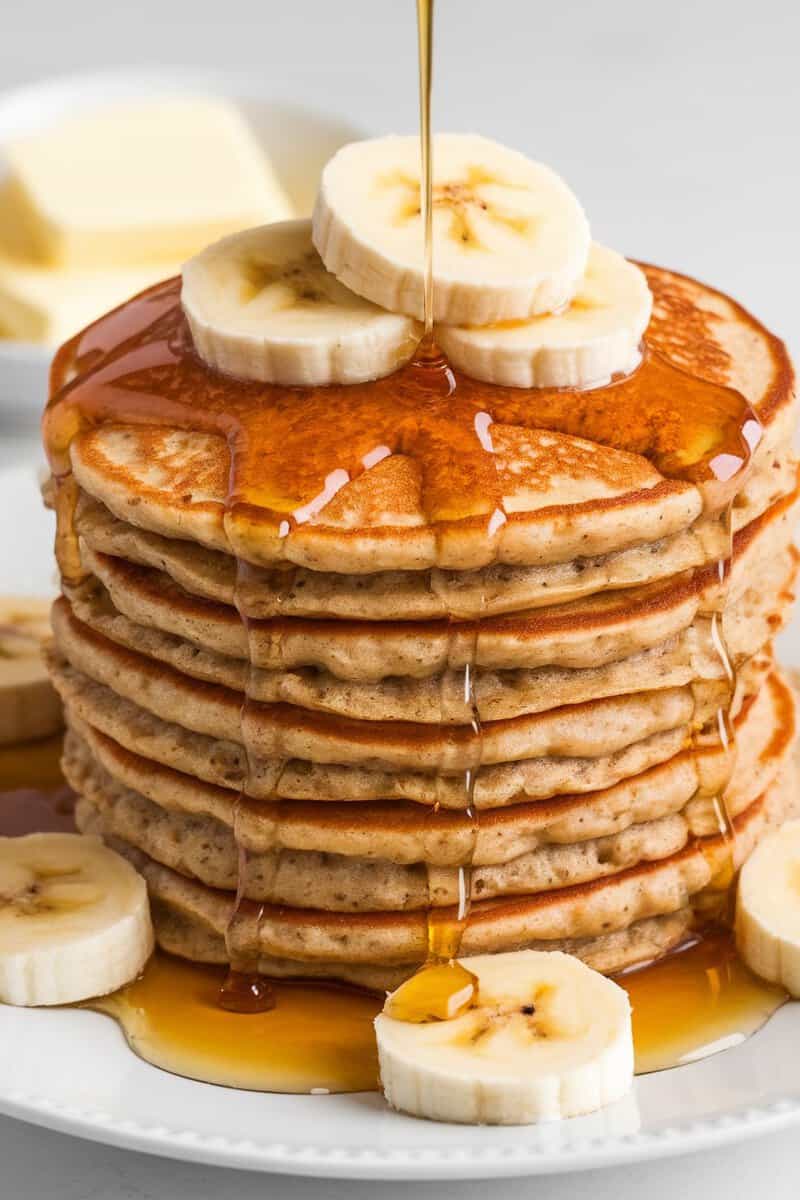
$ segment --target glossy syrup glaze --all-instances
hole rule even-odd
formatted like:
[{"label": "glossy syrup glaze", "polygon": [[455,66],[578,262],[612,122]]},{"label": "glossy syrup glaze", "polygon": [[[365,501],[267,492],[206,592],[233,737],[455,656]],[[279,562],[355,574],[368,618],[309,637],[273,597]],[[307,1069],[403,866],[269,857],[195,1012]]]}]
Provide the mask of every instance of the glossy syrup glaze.
[{"label": "glossy syrup glaze", "polygon": [[[222,435],[230,448],[229,530],[232,541],[247,541],[247,520],[255,520],[264,548],[272,545],[278,562],[281,543],[293,528],[307,521],[346,484],[393,452],[410,457],[421,469],[423,514],[441,537],[463,522],[502,524],[503,497],[490,433],[494,423],[572,435],[645,457],[667,478],[690,481],[703,489],[709,510],[719,512],[736,491],[759,432],[758,418],[739,392],[688,374],[647,345],[641,366],[632,375],[586,391],[505,388],[476,381],[423,357],[383,379],[363,384],[310,389],[257,384],[216,374],[197,359],[180,302],[180,280],[172,280],[152,288],[86,330],[58,353],[69,366],[70,380],[53,395],[44,418],[45,444],[55,478],[68,481],[70,442],[83,430],[102,423],[155,425]],[[68,549],[69,523],[62,528],[61,553]],[[61,569],[76,570],[70,557]]]}]

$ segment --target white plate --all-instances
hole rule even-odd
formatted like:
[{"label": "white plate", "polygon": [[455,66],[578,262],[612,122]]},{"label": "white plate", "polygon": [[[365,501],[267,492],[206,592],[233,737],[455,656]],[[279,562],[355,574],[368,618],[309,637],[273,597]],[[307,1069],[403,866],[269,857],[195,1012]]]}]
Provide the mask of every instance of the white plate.
[{"label": "white plate", "polygon": [[434,1124],[391,1113],[376,1093],[333,1096],[281,1096],[222,1089],[166,1074],[136,1059],[111,1020],[90,1012],[0,1009],[0,1112],[84,1138],[190,1161],[298,1175],[363,1179],[463,1179],[553,1173],[620,1164],[715,1147],[800,1122],[800,1004],[784,1008],[750,1041],[702,1062],[638,1079],[630,1098],[593,1116],[527,1128],[476,1128]]},{"label": "white plate", "polygon": [[[334,114],[313,112],[270,92],[262,76],[250,76],[246,72],[224,73],[177,67],[164,67],[139,71],[123,70],[62,77],[0,95],[0,183],[3,175],[3,144],[13,138],[47,126],[63,116],[110,103],[149,96],[191,92],[226,96],[236,102],[245,114],[261,146],[274,163],[276,171],[299,214],[310,215],[321,167],[340,145],[364,133]],[[44,402],[49,364],[54,348],[34,344],[0,340],[0,417],[30,425]]]},{"label": "white plate", "polygon": [[[0,1008],[0,1112],[84,1138],[185,1160],[298,1175],[371,1179],[466,1179],[573,1171],[707,1149],[800,1122],[800,1003],[784,1007],[751,1040],[702,1062],[638,1079],[633,1094],[622,1103],[589,1117],[530,1128],[469,1128],[423,1122],[389,1112],[377,1094],[295,1097],[228,1090],[175,1077],[149,1066],[132,1055],[112,1020],[89,1012]],[[14,454],[31,462],[0,472],[0,591],[52,591],[51,518],[42,514],[36,486],[35,451],[31,442]],[[784,636],[783,660],[800,664],[800,646],[796,630]]]}]

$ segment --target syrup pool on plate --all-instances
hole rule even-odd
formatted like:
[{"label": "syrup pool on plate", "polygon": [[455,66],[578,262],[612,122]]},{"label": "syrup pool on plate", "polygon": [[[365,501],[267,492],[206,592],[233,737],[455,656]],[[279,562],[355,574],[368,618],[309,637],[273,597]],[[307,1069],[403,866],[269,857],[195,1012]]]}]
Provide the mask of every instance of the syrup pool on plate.
[{"label": "syrup pool on plate", "polygon": [[384,998],[344,986],[270,981],[275,1005],[266,1011],[232,1012],[219,1006],[219,995],[227,969],[191,963],[157,952],[140,979],[112,996],[91,1002],[90,1006],[117,1019],[131,1048],[142,1058],[170,1072],[211,1083],[254,1090],[290,1093],[365,1091],[377,1088],[378,1070],[373,1024]]},{"label": "syrup pool on plate", "polygon": [[737,1045],[757,1031],[788,998],[785,991],[756,977],[739,958],[730,928],[709,928],[697,941],[653,964],[621,975],[616,981],[628,991],[633,1011],[633,1031],[637,1074],[683,1065]]},{"label": "syrup pool on plate", "polygon": [[0,747],[0,836],[19,836],[36,832],[66,832],[74,829],[73,812],[74,798],[64,781],[60,766],[62,743],[61,733],[44,739]]}]

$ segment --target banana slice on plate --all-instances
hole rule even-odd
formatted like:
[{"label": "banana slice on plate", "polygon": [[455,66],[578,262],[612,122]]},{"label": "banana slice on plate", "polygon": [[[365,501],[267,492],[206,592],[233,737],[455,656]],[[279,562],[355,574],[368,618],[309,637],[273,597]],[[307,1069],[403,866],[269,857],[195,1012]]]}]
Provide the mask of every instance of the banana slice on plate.
[{"label": "banana slice on plate", "polygon": [[652,314],[652,297],[644,272],[617,253],[594,243],[590,250],[586,272],[571,303],[560,312],[482,327],[439,325],[435,333],[438,343],[452,364],[474,378],[496,384],[520,388],[547,387],[583,388],[605,384],[614,375],[633,371],[641,359],[640,343]]},{"label": "banana slice on plate", "polygon": [[800,998],[800,820],[792,820],[763,839],[741,870],[737,897],[736,936],[738,950],[745,963],[760,977],[783,986],[794,998]]},{"label": "banana slice on plate", "polygon": [[243,379],[287,385],[317,386],[366,382],[389,374],[410,358],[421,335],[417,323],[405,315],[387,312],[352,292],[327,271],[312,244],[310,221],[298,220],[259,227],[221,239],[187,262],[183,269],[182,301],[198,354],[212,367]]},{"label": "banana slice on plate", "polygon": [[622,989],[572,956],[557,952],[521,951],[459,960],[462,966],[477,979],[477,993],[471,1007],[450,1019],[413,1023],[390,1016],[393,996],[375,1022],[382,1086],[389,1105],[402,1111],[435,1120],[479,1124],[528,1124],[588,1113],[623,1097],[630,1089],[633,1077],[633,1048],[629,1000]]},{"label": "banana slice on plate", "polygon": [[112,992],[139,975],[152,952],[154,942],[145,883],[129,863],[96,838],[74,834],[47,833],[0,839],[0,1002],[15,1005],[34,1006],[70,1003]]},{"label": "banana slice on plate", "polygon": [[50,736],[62,727],[62,714],[60,702],[49,680],[42,657],[42,645],[50,635],[49,615],[50,603],[40,599],[17,597],[0,597],[0,746]]},{"label": "banana slice on plate", "polygon": [[[436,135],[433,140],[433,301],[436,322],[461,325],[482,325],[557,310],[572,298],[585,270],[589,248],[589,225],[580,204],[564,182],[551,170],[516,151],[480,136],[454,133]],[[353,291],[390,310],[423,317],[423,228],[421,216],[420,145],[418,138],[392,136],[352,143],[340,149],[324,168],[313,217],[313,240],[327,268]]]}]

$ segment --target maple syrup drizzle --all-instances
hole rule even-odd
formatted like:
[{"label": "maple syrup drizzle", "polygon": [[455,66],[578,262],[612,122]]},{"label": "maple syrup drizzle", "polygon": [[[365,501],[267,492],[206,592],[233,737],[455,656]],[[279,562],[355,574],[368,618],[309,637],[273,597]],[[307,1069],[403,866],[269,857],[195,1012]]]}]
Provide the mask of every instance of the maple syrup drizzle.
[{"label": "maple syrup drizzle", "polygon": [[[468,650],[453,711],[453,690],[450,666],[441,673],[439,685],[440,730],[443,759],[447,758],[447,739],[456,723],[462,733],[462,815],[465,855],[454,871],[455,903],[444,906],[431,894],[430,875],[427,914],[427,960],[420,970],[401,987],[390,1002],[389,1012],[406,1020],[426,1020],[453,1013],[476,998],[475,978],[456,962],[469,917],[472,886],[472,865],[478,837],[478,814],[475,804],[475,786],[483,755],[483,730],[474,687],[480,621],[485,602],[477,613],[469,614]],[[415,354],[415,367],[432,388],[451,400],[457,386],[454,376],[434,341],[433,228],[433,157],[431,118],[434,0],[417,0],[421,177],[420,195],[423,250],[423,304],[424,334]],[[453,606],[451,594],[446,592],[448,632],[447,664],[453,661],[455,643],[463,644],[464,613]],[[476,423],[472,434],[487,452],[494,453],[487,429]],[[437,770],[437,787],[446,779],[441,760]],[[440,810],[438,797],[429,816],[433,824]],[[437,528],[440,558],[447,555]],[[488,526],[492,516],[482,515]]]},{"label": "maple syrup drizzle", "polygon": [[[713,854],[707,855],[712,873],[710,881],[704,889],[693,898],[694,925],[696,931],[732,923],[736,871],[735,850],[736,836],[733,818],[726,801],[726,792],[735,767],[736,749],[735,725],[732,716],[737,693],[737,672],[726,643],[723,627],[723,620],[729,594],[734,555],[733,518],[733,502],[729,501],[713,529],[719,541],[716,566],[717,586],[713,589],[711,608],[703,613],[709,620],[708,634],[713,652],[722,668],[724,693],[716,709],[713,721],[725,761],[723,780],[709,798],[719,832],[723,838],[725,848],[721,865]],[[701,733],[697,730],[692,741],[697,744]]]},{"label": "maple syrup drizzle", "polygon": [[[250,623],[243,595],[250,567],[237,555],[234,600],[246,634],[248,653],[248,663],[243,702],[239,713],[240,743],[244,750],[246,767],[241,789],[234,808],[233,831],[238,850],[238,871],[237,888],[232,914],[225,933],[226,950],[230,966],[219,992],[219,1005],[232,1013],[251,1014],[268,1011],[275,1006],[275,994],[272,983],[259,973],[258,953],[247,934],[254,932],[257,945],[262,909],[248,904],[249,866],[248,852],[240,835],[240,814],[242,805],[252,790],[251,784],[254,771],[253,751],[247,732],[247,718],[252,701],[253,653],[250,644]],[[280,614],[283,592],[276,591],[276,615]]]},{"label": "maple syrup drizzle", "polygon": [[433,242],[432,229],[433,207],[433,173],[431,131],[431,114],[434,0],[417,0],[418,64],[421,165],[421,181],[420,194],[423,240],[423,303],[424,341],[430,341],[433,336]]},{"label": "maple syrup drizzle", "polygon": [[[75,542],[69,448],[74,437],[98,424],[158,426],[221,435],[229,443],[231,462],[227,532],[242,559],[257,538],[260,551],[280,562],[283,541],[322,495],[329,498],[380,458],[402,453],[419,464],[424,513],[447,553],[449,534],[483,530],[502,504],[503,487],[494,456],[475,432],[487,422],[572,435],[648,458],[665,477],[696,483],[710,512],[720,512],[739,488],[739,477],[761,432],[757,417],[738,392],[687,374],[647,345],[638,371],[603,387],[577,392],[559,389],[513,389],[482,383],[447,368],[448,389],[431,387],[427,366],[414,362],[383,379],[371,383],[307,388],[257,384],[214,374],[195,355],[180,301],[180,280],[170,280],[136,297],[114,315],[122,339],[98,359],[96,345],[104,340],[103,318],[60,350],[61,368],[74,361],[75,375],[51,397],[42,425],[50,464],[60,484],[57,503],[63,511],[57,552],[67,579],[83,574],[71,551]],[[492,545],[483,547],[484,559],[491,557]],[[492,543],[500,531],[492,526]]]}]

